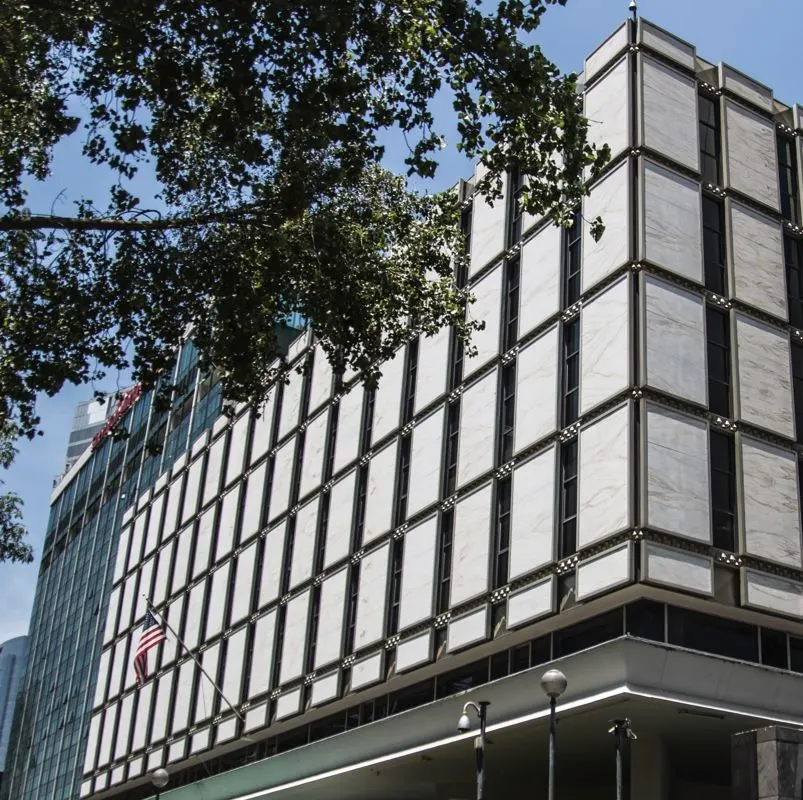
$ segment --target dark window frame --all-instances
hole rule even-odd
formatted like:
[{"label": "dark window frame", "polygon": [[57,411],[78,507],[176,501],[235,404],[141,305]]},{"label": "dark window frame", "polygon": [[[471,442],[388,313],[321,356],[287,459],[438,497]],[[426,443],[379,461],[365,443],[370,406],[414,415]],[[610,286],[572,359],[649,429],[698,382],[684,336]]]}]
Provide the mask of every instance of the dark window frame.
[{"label": "dark window frame", "polygon": [[512,514],[512,480],[509,476],[497,482],[495,497],[495,519],[493,545],[492,580],[491,584],[493,589],[499,589],[508,583]]},{"label": "dark window frame", "polygon": [[[703,181],[720,187],[722,181],[721,158],[722,149],[721,136],[721,106],[718,98],[705,93],[698,93],[698,107],[700,155],[700,170]],[[706,119],[709,115],[703,112],[706,105],[713,111],[712,120]],[[709,146],[713,142],[713,147]]]},{"label": "dark window frame", "polygon": [[707,353],[709,410],[724,417],[730,418],[732,411],[732,382],[730,316],[728,312],[708,305],[706,309],[706,331]]},{"label": "dark window frame", "polygon": [[735,438],[723,432],[712,429],[709,435],[711,482],[711,517],[712,543],[715,548],[735,553],[737,546],[737,510],[736,487]]},{"label": "dark window frame", "polygon": [[574,554],[577,550],[577,528],[578,506],[577,490],[578,482],[578,463],[579,455],[578,438],[562,443],[560,451],[559,520],[559,558],[565,558]]},{"label": "dark window frame", "polygon": [[784,219],[795,225],[800,225],[800,202],[797,186],[797,161],[796,144],[794,139],[779,133],[777,139],[779,182],[779,190],[781,206],[781,213]]},{"label": "dark window frame", "polygon": [[721,296],[725,296],[727,289],[727,251],[724,206],[722,202],[703,193],[702,202],[704,270],[705,287]]}]

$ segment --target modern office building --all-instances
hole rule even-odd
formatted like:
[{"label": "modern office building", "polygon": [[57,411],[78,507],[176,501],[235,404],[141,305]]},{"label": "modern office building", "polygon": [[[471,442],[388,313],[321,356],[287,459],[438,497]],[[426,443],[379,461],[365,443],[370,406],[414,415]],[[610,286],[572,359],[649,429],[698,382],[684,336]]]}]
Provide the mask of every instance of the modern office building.
[{"label": "modern office building", "polygon": [[[613,159],[567,231],[519,212],[513,174],[504,201],[491,205],[464,184],[464,223],[472,259],[458,281],[470,285],[477,299],[470,312],[486,321],[473,358],[465,358],[451,330],[410,342],[386,365],[378,390],[365,390],[357,375],[334,376],[308,333],[290,346],[290,362],[307,367],[274,390],[264,404],[192,429],[188,451],[155,467],[124,509],[100,560],[110,572],[95,600],[101,657],[72,683],[92,717],[63,759],[41,764],[30,736],[65,735],[43,709],[46,700],[60,709],[74,688],[40,689],[37,680],[61,681],[60,670],[37,667],[62,640],[48,636],[31,655],[38,679],[28,681],[30,719],[14,763],[15,798],[60,798],[80,771],[80,797],[133,799],[154,795],[149,774],[161,767],[170,773],[161,800],[468,798],[474,796],[474,734],[455,730],[465,701],[489,701],[488,796],[518,798],[545,791],[548,705],[538,680],[549,664],[564,670],[569,686],[559,701],[557,780],[563,800],[609,798],[615,778],[610,719],[630,718],[636,734],[629,785],[638,800],[728,798],[730,734],[766,723],[803,724],[803,566],[799,464],[803,434],[803,231],[800,226],[803,107],[783,105],[769,89],[726,65],[706,62],[689,44],[643,20],[624,24],[586,59],[582,90],[594,140],[610,144]],[[149,679],[137,689],[132,662],[148,597],[177,635],[149,654]],[[54,510],[74,505],[76,472],[57,489]],[[33,629],[52,608],[41,580]],[[601,214],[607,233],[594,243],[587,226]],[[76,658],[74,640],[61,647]]]},{"label": "modern office building", "polygon": [[26,670],[28,650],[26,636],[21,636],[7,641],[0,646],[0,786],[2,786],[3,776],[17,697],[21,687],[21,682]]},{"label": "modern office building", "polygon": [[68,473],[72,466],[91,444],[93,439],[103,428],[106,422],[113,412],[117,402],[115,396],[108,396],[99,400],[91,400],[79,402],[76,407],[65,460],[64,473]]}]

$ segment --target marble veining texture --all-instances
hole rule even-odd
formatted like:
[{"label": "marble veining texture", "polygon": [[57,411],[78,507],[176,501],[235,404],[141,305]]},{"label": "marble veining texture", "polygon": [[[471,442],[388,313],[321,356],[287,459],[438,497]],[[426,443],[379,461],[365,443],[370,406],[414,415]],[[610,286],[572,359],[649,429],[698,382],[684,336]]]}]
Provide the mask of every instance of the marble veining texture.
[{"label": "marble veining texture", "polygon": [[647,580],[706,595],[713,594],[713,563],[711,558],[647,542],[645,551]]},{"label": "marble veining texture", "polygon": [[280,581],[286,533],[286,523],[283,523],[267,532],[265,539],[265,548],[263,564],[263,573],[260,588],[259,606],[263,606],[277,598],[279,593]]},{"label": "marble veining texture", "polygon": [[630,338],[629,333],[630,283],[628,275],[607,288],[581,308],[581,346],[580,409],[583,414],[630,386]]},{"label": "marble veining texture", "polygon": [[294,370],[289,373],[288,378],[289,383],[283,385],[283,393],[279,418],[278,438],[281,439],[297,425],[299,421],[301,394],[305,377]]},{"label": "marble veining texture", "polygon": [[320,496],[316,496],[313,500],[301,507],[297,513],[291,560],[290,588],[293,588],[311,577],[313,567]]},{"label": "marble veining texture", "polygon": [[274,466],[270,493],[269,512],[268,517],[271,521],[286,511],[289,505],[291,488],[294,466],[296,437],[294,436],[278,449],[274,458]]},{"label": "marble veining texture", "polygon": [[508,596],[507,605],[506,624],[509,629],[532,621],[553,611],[555,603],[555,576],[550,576],[545,579],[512,593]]},{"label": "marble veining texture", "polygon": [[[591,189],[590,195],[583,200],[583,229],[582,250],[583,254],[582,285],[584,293],[629,260],[629,162],[625,160]],[[604,234],[598,243],[594,241],[590,233],[590,224],[597,216],[601,216],[606,227]]]},{"label": "marble veining texture", "polygon": [[644,327],[645,331],[646,369],[646,381],[649,386],[680,398],[707,406],[707,377],[706,356],[705,305],[702,298],[646,274],[644,281],[645,304]]},{"label": "marble veining texture", "polygon": [[697,106],[698,102],[696,81],[669,67],[644,55],[641,62],[644,145],[695,171],[699,169],[698,116]]},{"label": "marble veining texture", "polygon": [[627,527],[630,523],[630,409],[627,404],[581,430],[579,438],[578,545],[582,547],[598,541]]},{"label": "marble veining texture", "polygon": [[310,597],[310,590],[306,591],[290,600],[286,608],[286,621],[279,683],[283,684],[298,677],[303,673],[307,623]]},{"label": "marble veining texture", "polygon": [[794,408],[791,383],[790,346],[787,334],[760,322],[748,318],[736,313],[736,357],[738,368],[739,402],[740,418],[764,428],[794,439]]},{"label": "marble veining texture", "polygon": [[457,618],[449,623],[447,637],[447,650],[451,652],[487,639],[489,622],[488,613],[489,606],[486,604],[480,609]]},{"label": "marble veining texture", "polygon": [[438,397],[445,393],[447,386],[449,345],[450,341],[450,328],[444,328],[432,337],[420,337],[417,370],[415,397],[415,412],[417,413]]},{"label": "marble veining texture", "polygon": [[558,312],[560,305],[560,286],[562,243],[562,229],[554,225],[548,225],[540,230],[524,244],[522,249],[519,288],[519,327],[521,335],[525,335],[530,331]]},{"label": "marble veining texture", "polygon": [[502,254],[505,242],[505,223],[506,201],[505,196],[495,200],[492,205],[481,195],[475,194],[473,204],[472,220],[470,242],[470,258],[469,275],[473,276],[493,259]]},{"label": "marble veining texture", "polygon": [[361,385],[355,385],[340,401],[338,424],[335,447],[334,472],[338,471],[357,458],[360,439],[364,390]]},{"label": "marble veining texture", "polygon": [[377,653],[354,663],[351,672],[350,690],[354,691],[376,682],[381,678],[382,653]]},{"label": "marble veining texture", "polygon": [[485,472],[493,466],[495,438],[496,396],[497,388],[497,370],[494,369],[466,390],[462,396],[460,416],[458,456],[457,483],[460,487]]},{"label": "marble veining texture", "polygon": [[771,89],[757,82],[726,64],[720,63],[719,67],[720,81],[721,86],[767,111],[773,111],[773,94]]},{"label": "marble veining texture", "polygon": [[332,368],[325,353],[320,347],[316,347],[314,357],[309,400],[309,408],[310,412],[314,411],[330,397],[332,381]]},{"label": "marble veining texture", "polygon": [[258,670],[253,670],[249,682],[248,688],[251,698],[266,691],[270,686],[273,663],[273,650],[276,622],[276,611],[273,610],[256,621],[254,632],[254,654],[253,661],[260,665]]},{"label": "marble veining texture", "polygon": [[701,200],[699,184],[647,160],[644,165],[644,255],[646,259],[668,270],[697,283],[703,283]]},{"label": "marble veining texture", "polygon": [[708,436],[708,428],[705,422],[662,407],[648,405],[646,425],[647,449],[647,508],[646,525],[707,543],[711,538]]},{"label": "marble veining texture", "polygon": [[304,460],[300,478],[299,496],[303,497],[309,492],[320,485],[323,475],[323,463],[326,445],[328,421],[328,413],[324,411],[312,420],[306,428],[304,450]]},{"label": "marble veining texture", "polygon": [[454,606],[485,592],[488,586],[488,580],[492,491],[489,484],[456,503],[455,511],[454,530],[452,553],[452,566],[450,590],[450,606]]},{"label": "marble veining texture", "polygon": [[256,541],[242,551],[236,558],[236,574],[230,621],[231,626],[249,615],[251,607],[251,599],[253,594],[255,561],[256,562],[257,545]]},{"label": "marble veining texture", "polygon": [[437,539],[437,515],[431,517],[412,528],[405,534],[403,556],[401,594],[399,614],[399,631],[427,619],[432,615],[433,605],[433,582],[435,571],[435,558]]},{"label": "marble veining texture", "polygon": [[521,350],[518,356],[516,372],[516,395],[514,443],[514,450],[518,452],[556,430],[557,425],[558,337],[558,327],[552,327],[533,342]]},{"label": "marble veining texture", "polygon": [[266,463],[264,463],[248,476],[246,484],[246,493],[241,528],[241,537],[244,539],[259,531],[263,507],[263,499],[266,477]]},{"label": "marble veining texture", "polygon": [[629,111],[630,77],[627,58],[624,57],[588,89],[585,94],[585,116],[591,121],[588,131],[589,142],[597,146],[608,145],[613,159],[630,145],[630,120]]},{"label": "marble veining texture", "polygon": [[311,705],[316,706],[333,699],[337,696],[339,688],[339,670],[314,682],[312,686],[312,694]]},{"label": "marble veining texture", "polygon": [[584,74],[586,81],[590,80],[618,53],[626,48],[628,44],[627,23],[623,24],[590,55],[586,58]]},{"label": "marble veining texture", "polygon": [[801,569],[801,539],[797,463],[795,455],[764,442],[740,435],[743,472],[744,504],[744,544],[746,553]]},{"label": "marble veining texture", "polygon": [[577,567],[577,598],[581,600],[600,593],[629,581],[631,573],[631,551],[630,544],[626,543],[602,554],[580,562]]},{"label": "marble veining texture", "polygon": [[[273,418],[276,393],[274,389],[269,395],[265,402],[258,408],[255,418],[250,458],[250,464],[255,464],[270,448],[270,440]],[[233,470],[232,454],[230,450],[226,483],[235,476],[229,473]],[[247,425],[242,432],[243,434],[242,446],[244,453],[245,437],[247,433]],[[235,440],[233,431],[231,447],[234,447]],[[240,423],[234,425],[235,430]],[[239,469],[242,471],[242,464]]]},{"label": "marble veining texture", "polygon": [[751,570],[744,569],[745,605],[756,607],[791,616],[803,617],[803,584],[788,579]]},{"label": "marble veining texture", "polygon": [[354,644],[354,649],[358,650],[369,645],[382,638],[384,628],[389,547],[387,543],[363,557],[360,563],[360,571]]},{"label": "marble veining texture", "polygon": [[510,550],[509,579],[514,579],[553,561],[555,554],[555,505],[556,447],[551,447],[515,469],[512,480],[512,515],[510,531]]},{"label": "marble veining texture", "polygon": [[395,439],[392,444],[373,456],[369,463],[365,515],[362,542],[365,545],[390,529],[392,525],[392,517],[396,478],[396,467],[398,443]]},{"label": "marble veining texture", "polygon": [[782,231],[780,223],[772,220],[763,214],[732,200],[729,204],[731,219],[732,251],[735,297],[753,306],[783,319],[787,319],[787,302]]},{"label": "marble veining texture", "polygon": [[348,570],[344,568],[332,575],[325,578],[321,585],[320,612],[314,664],[316,670],[323,666],[340,658],[341,654],[343,631],[345,600]]},{"label": "marble veining texture", "polygon": [[411,516],[432,503],[438,500],[441,486],[442,448],[444,417],[445,410],[441,407],[414,427],[412,434],[407,509],[407,517]]},{"label": "marble veining texture", "polygon": [[485,328],[472,334],[471,343],[477,350],[477,355],[464,359],[464,378],[468,377],[486,364],[499,353],[501,301],[502,275],[502,265],[495,268],[471,288],[476,301],[468,305],[466,315],[468,319],[484,321]]},{"label": "marble veining texture", "polygon": [[727,173],[729,186],[774,209],[779,209],[779,195],[775,133],[775,127],[772,121],[763,118],[730,100],[725,98],[725,130],[727,146]]},{"label": "marble veining texture", "polygon": [[374,413],[371,432],[371,443],[375,443],[397,428],[400,422],[401,400],[403,391],[405,356],[404,347],[389,361],[384,362],[381,367],[382,375],[375,393]]},{"label": "marble veining texture", "polygon": [[352,471],[333,486],[331,492],[329,517],[327,525],[324,559],[324,567],[327,568],[345,556],[349,553],[355,486],[355,472]]},{"label": "marble veining texture", "polygon": [[639,41],[645,44],[665,56],[689,69],[694,69],[696,64],[696,53],[695,48],[668,32],[661,29],[641,18],[638,22]]},{"label": "marble veining texture", "polygon": [[398,645],[396,651],[396,673],[400,673],[418,666],[432,660],[432,631],[429,630],[421,634],[403,642]]}]

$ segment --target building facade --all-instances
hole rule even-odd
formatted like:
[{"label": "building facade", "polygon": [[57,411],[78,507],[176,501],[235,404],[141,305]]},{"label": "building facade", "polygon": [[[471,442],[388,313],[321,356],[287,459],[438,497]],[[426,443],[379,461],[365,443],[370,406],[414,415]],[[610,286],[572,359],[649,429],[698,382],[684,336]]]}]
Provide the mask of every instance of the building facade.
[{"label": "building facade", "polygon": [[[524,797],[546,784],[546,702],[537,680],[547,665],[559,665],[570,682],[560,704],[558,775],[561,798],[609,797],[614,779],[609,720],[629,716],[637,733],[629,782],[634,796],[651,800],[728,797],[730,734],[766,723],[803,724],[803,564],[799,475],[803,436],[803,231],[800,226],[803,107],[778,103],[770,90],[726,65],[707,62],[688,44],[644,20],[624,24],[586,60],[582,86],[593,139],[610,145],[613,159],[566,231],[518,211],[516,175],[508,176],[505,201],[490,204],[465,184],[463,222],[472,258],[459,279],[477,298],[469,312],[487,323],[475,338],[477,356],[466,358],[451,330],[410,342],[386,365],[378,389],[366,391],[356,374],[335,376],[309,334],[292,343],[288,357],[297,368],[258,410],[242,407],[190,436],[191,447],[120,510],[120,531],[98,618],[100,660],[83,682],[91,718],[81,749],[80,797],[133,799],[154,794],[148,774],[162,766],[171,774],[164,800],[199,798],[456,798],[473,796],[473,733],[455,733],[464,701],[490,700],[489,796]],[[148,598],[178,635],[150,654],[150,679],[138,690],[131,661]],[[600,214],[607,230],[597,243],[588,223]],[[192,655],[223,691],[213,690]]]},{"label": "building facade", "polygon": [[99,400],[80,401],[76,406],[66,454],[64,473],[68,472],[74,464],[91,444],[94,436],[102,430],[107,420],[113,412],[117,401],[112,395]]},{"label": "building facade", "polygon": [[23,677],[25,673],[28,652],[27,637],[21,636],[7,641],[0,646],[0,787],[2,782],[15,708]]}]

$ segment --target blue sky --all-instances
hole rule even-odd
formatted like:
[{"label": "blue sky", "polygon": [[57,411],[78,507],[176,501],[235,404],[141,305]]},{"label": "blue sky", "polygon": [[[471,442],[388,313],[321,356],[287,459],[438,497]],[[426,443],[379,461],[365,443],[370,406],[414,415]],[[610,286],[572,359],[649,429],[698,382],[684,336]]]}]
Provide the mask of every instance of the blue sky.
[{"label": "blue sky", "polygon": [[[725,62],[772,87],[778,100],[787,103],[803,102],[803,64],[799,57],[803,19],[803,0],[644,0],[638,2],[641,15],[696,45],[699,56],[713,62]],[[19,457],[6,477],[8,487],[20,493],[25,503],[25,520],[37,558],[34,566],[0,564],[0,642],[27,632],[53,481],[62,468],[75,403],[91,397],[90,387],[68,387],[55,398],[42,398],[38,408],[46,435],[20,445]],[[550,8],[534,37],[545,53],[564,71],[581,71],[584,58],[627,16],[627,0],[568,0],[567,6]],[[81,163],[79,142],[64,143],[58,150],[51,179],[31,187],[30,206],[34,212],[71,213],[71,203],[83,195],[101,197],[108,183],[107,177]],[[442,188],[471,173],[470,165],[450,145],[443,154],[442,167],[433,188]],[[388,166],[402,165],[404,152],[388,152]],[[450,109],[446,103],[437,117],[448,121]],[[452,126],[444,125],[448,144]],[[114,388],[114,377],[102,388]]]}]

